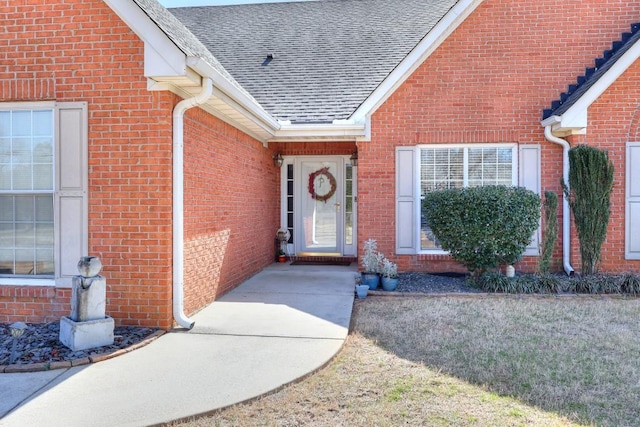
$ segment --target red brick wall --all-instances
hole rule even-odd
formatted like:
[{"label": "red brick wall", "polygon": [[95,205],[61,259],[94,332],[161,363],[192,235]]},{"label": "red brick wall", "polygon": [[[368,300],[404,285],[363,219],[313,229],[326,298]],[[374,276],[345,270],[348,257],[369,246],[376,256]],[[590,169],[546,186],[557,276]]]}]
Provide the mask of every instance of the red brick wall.
[{"label": "red brick wall", "polygon": [[272,158],[273,151],[265,148],[262,144],[201,110],[188,110],[185,125],[185,313],[192,313],[239,284],[248,277],[256,273],[274,260],[273,240],[279,225],[279,169],[274,166]]},{"label": "red brick wall", "polygon": [[[359,216],[358,229],[359,247],[370,237],[378,240],[380,250],[388,255],[395,252],[395,234],[388,231],[395,229],[395,166],[392,161],[396,146],[436,143],[514,142],[520,144],[541,144],[543,165],[542,190],[554,190],[561,196],[562,149],[546,140],[540,125],[542,111],[588,68],[634,22],[640,20],[640,2],[626,0],[600,1],[567,0],[559,7],[557,1],[545,0],[532,2],[501,0],[486,0],[413,74],[372,116],[372,142],[359,144]],[[433,271],[452,269],[448,261],[417,255],[396,257],[401,269]],[[537,267],[537,258],[526,258],[519,267],[527,271]],[[607,255],[605,268],[610,268],[619,260],[621,247],[615,254]],[[555,252],[554,267],[561,268],[561,238]],[[618,228],[612,225],[610,241],[619,241],[622,237]],[[625,209],[618,194],[615,199],[617,216]],[[638,269],[637,263],[627,263],[628,267]],[[618,173],[622,173],[624,166],[620,163]]]},{"label": "red brick wall", "polygon": [[[104,267],[102,273],[107,279],[107,312],[121,324],[169,327],[171,323],[171,126],[172,97],[166,94],[148,92],[143,74],[143,44],[102,1],[63,0],[53,3],[39,1],[6,3],[0,7],[0,17],[4,30],[0,36],[2,62],[6,65],[0,73],[1,101],[87,101],[89,108],[89,254],[100,256]],[[0,321],[23,315],[27,307],[34,308],[28,315],[30,320],[51,321],[69,313],[70,290],[36,287],[18,288],[8,292],[3,288]]]},{"label": "red brick wall", "polygon": [[[172,326],[172,108],[179,99],[168,92],[149,92],[143,73],[144,48],[142,41],[100,0],[62,0],[55,2],[5,2],[0,7],[0,22],[4,23],[0,37],[0,101],[87,101],[89,108],[89,253],[100,257],[104,266],[102,273],[107,279],[107,314],[113,316],[119,324],[152,326],[166,329]],[[187,112],[185,126],[187,183],[190,189],[185,199],[195,202],[187,206],[186,227],[186,304],[188,312],[193,312],[255,272],[272,257],[272,235],[277,227],[277,186],[270,153],[257,142],[195,108]],[[51,321],[69,313],[69,289],[0,286],[0,322],[19,320]],[[205,264],[205,270],[195,270],[196,260]]]},{"label": "red brick wall", "polygon": [[30,323],[36,323],[49,320],[57,320],[63,315],[68,315],[70,311],[71,290],[62,288],[31,286],[3,286],[0,286],[0,322],[5,323],[16,321],[22,321]]}]

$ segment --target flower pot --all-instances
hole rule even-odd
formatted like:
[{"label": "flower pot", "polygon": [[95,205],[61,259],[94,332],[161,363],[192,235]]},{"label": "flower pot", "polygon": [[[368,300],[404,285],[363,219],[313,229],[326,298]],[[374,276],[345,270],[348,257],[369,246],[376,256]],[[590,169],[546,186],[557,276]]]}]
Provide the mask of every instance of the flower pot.
[{"label": "flower pot", "polygon": [[359,299],[363,299],[366,298],[369,288],[369,286],[367,285],[357,285],[355,286],[356,290],[356,294]]},{"label": "flower pot", "polygon": [[286,256],[284,255],[279,255],[278,257],[278,261],[279,263],[283,263],[286,262]]},{"label": "flower pot", "polygon": [[371,290],[376,290],[379,284],[380,276],[376,273],[362,272],[361,275],[363,284],[369,286],[370,291]]},{"label": "flower pot", "polygon": [[382,282],[382,286],[383,290],[388,291],[393,291],[397,288],[398,282],[398,278],[385,277],[383,276],[381,280]]},{"label": "flower pot", "polygon": [[514,266],[510,265],[509,264],[506,268],[506,277],[511,278],[515,277],[515,270]]}]

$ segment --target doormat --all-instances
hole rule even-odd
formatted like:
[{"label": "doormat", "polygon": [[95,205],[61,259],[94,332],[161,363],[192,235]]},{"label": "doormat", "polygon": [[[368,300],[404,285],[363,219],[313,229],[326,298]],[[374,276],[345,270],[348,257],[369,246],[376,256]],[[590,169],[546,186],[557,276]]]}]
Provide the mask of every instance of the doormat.
[{"label": "doormat", "polygon": [[307,261],[303,261],[299,260],[297,261],[293,261],[290,265],[296,266],[297,265],[303,265],[330,266],[348,266],[352,263],[349,261],[336,260],[334,261],[329,260]]}]

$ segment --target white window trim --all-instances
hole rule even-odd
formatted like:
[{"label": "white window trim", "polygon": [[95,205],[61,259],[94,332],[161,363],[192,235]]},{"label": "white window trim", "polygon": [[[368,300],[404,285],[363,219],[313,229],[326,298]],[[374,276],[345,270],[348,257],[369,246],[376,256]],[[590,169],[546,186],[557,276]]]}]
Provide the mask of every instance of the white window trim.
[{"label": "white window trim", "polygon": [[634,148],[640,147],[640,142],[627,142],[625,152],[625,162],[626,166],[625,175],[625,228],[624,232],[625,260],[640,260],[640,254],[631,252],[631,210],[630,208],[632,203],[637,203],[640,199],[637,195],[631,194],[631,174],[632,166],[638,167],[635,165],[631,165],[631,149]]},{"label": "white window trim", "polygon": [[[86,102],[68,102],[42,101],[18,102],[0,102],[0,110],[9,110],[13,111],[20,110],[47,109],[53,110],[54,120],[54,183],[54,223],[54,262],[55,268],[54,277],[37,277],[32,278],[26,277],[6,277],[0,278],[0,286],[29,286],[50,287],[71,288],[71,276],[63,276],[59,266],[59,259],[61,255],[58,248],[60,241],[60,234],[56,202],[56,195],[61,189],[57,187],[59,168],[57,158],[61,142],[59,133],[60,129],[58,121],[60,111],[64,109],[82,109],[81,137],[82,151],[81,161],[83,188],[88,188],[88,178],[87,173],[88,161],[87,157],[88,137],[88,107]],[[84,195],[82,221],[83,237],[81,238],[82,252],[86,253],[88,246],[88,223],[87,219],[88,209],[86,190],[80,192]]]},{"label": "white window trim", "polygon": [[41,102],[0,102],[0,110],[12,111],[19,110],[47,109],[55,109],[56,103],[52,101],[43,101]]},{"label": "white window trim", "polygon": [[[43,101],[41,102],[0,102],[0,110],[6,111],[27,110],[47,109],[55,112],[55,102],[51,101]],[[31,278],[19,277],[13,278],[9,277],[0,278],[0,286],[6,285],[17,286],[55,286],[55,278]],[[54,161],[54,175],[55,173],[55,159]],[[55,122],[54,124],[54,136],[55,134]],[[53,190],[50,194],[54,194]],[[55,144],[54,146],[54,153],[55,151]],[[56,142],[54,139],[54,145]]]},{"label": "white window trim", "polygon": [[[421,207],[422,203],[421,196],[421,149],[464,148],[511,148],[513,161],[512,166],[512,186],[518,186],[518,143],[455,143],[453,144],[423,144],[415,146],[415,153],[414,158],[416,174],[415,178],[416,198],[414,218],[414,225],[416,232],[415,239],[417,247],[417,255],[449,255],[449,251],[438,249],[421,249]],[[464,185],[467,186],[468,182],[468,150],[464,151]]]}]

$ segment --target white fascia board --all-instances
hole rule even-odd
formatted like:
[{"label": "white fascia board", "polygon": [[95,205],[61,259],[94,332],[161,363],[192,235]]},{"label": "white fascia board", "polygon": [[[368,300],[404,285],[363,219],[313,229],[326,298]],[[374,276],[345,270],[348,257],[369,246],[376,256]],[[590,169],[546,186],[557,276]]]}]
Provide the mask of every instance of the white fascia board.
[{"label": "white fascia board", "polygon": [[355,111],[350,118],[358,123],[362,123],[380,107],[394,92],[441,44],[482,2],[482,0],[461,0],[449,11],[383,81]]},{"label": "white fascia board", "polygon": [[638,41],[613,64],[610,69],[595,82],[560,118],[559,123],[554,125],[559,131],[563,131],[582,128],[583,132],[586,130],[588,124],[587,117],[587,112],[589,107],[630,67],[640,58],[640,41]]},{"label": "white fascia board", "polygon": [[293,141],[299,142],[306,141],[324,141],[328,140],[335,141],[355,141],[364,137],[365,133],[365,124],[343,124],[338,123],[334,124],[316,124],[282,125],[270,141],[278,142]]},{"label": "white fascia board", "polygon": [[193,57],[187,58],[187,65],[203,76],[211,78],[213,82],[216,96],[220,96],[221,93],[227,96],[224,100],[233,100],[235,105],[243,107],[240,112],[243,114],[249,113],[256,122],[260,122],[264,128],[269,130],[270,133],[275,133],[280,127],[278,121],[269,114],[253,99],[242,91],[217,70],[201,58]]},{"label": "white fascia board", "polygon": [[583,110],[578,112],[581,113],[572,116],[560,115],[553,115],[540,122],[543,127],[550,127],[552,134],[558,137],[565,137],[569,135],[573,135],[586,134],[586,130],[588,123],[588,110]]},{"label": "white fascia board", "polygon": [[171,76],[181,76],[187,74],[186,60],[186,56],[158,27],[133,1],[113,0],[104,0],[107,5],[111,8],[144,43],[144,54],[145,58],[144,71],[146,77]]}]

